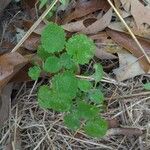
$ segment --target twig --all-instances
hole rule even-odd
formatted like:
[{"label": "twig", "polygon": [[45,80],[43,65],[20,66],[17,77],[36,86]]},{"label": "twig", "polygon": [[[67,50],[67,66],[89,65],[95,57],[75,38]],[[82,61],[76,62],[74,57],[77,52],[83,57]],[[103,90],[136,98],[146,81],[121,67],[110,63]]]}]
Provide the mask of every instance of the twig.
[{"label": "twig", "polygon": [[136,37],[133,33],[132,31],[124,20],[115,7],[111,1],[112,0],[107,0],[108,2],[114,10],[117,15],[122,22],[125,26],[128,31],[132,37],[133,39],[136,43],[142,52],[145,56],[149,64],[150,64],[150,58],[149,57],[139,42]]},{"label": "twig", "polygon": [[18,49],[25,41],[37,27],[46,16],[51,10],[59,0],[54,0],[52,3],[45,11],[39,18],[32,26],[27,32],[24,36],[14,48],[11,52],[14,52],[18,50]]},{"label": "twig", "polygon": [[[122,86],[127,86],[127,85],[121,82],[117,82],[116,80],[110,78],[104,77],[103,78],[101,81],[102,82],[110,83]],[[95,79],[94,78],[90,76],[86,76],[76,75],[77,78],[88,80],[90,81],[94,81]]]},{"label": "twig", "polygon": [[143,131],[141,129],[135,128],[111,128],[113,129],[109,129],[107,132],[106,136],[107,136],[122,135],[130,137],[128,136],[139,136],[143,134]]}]

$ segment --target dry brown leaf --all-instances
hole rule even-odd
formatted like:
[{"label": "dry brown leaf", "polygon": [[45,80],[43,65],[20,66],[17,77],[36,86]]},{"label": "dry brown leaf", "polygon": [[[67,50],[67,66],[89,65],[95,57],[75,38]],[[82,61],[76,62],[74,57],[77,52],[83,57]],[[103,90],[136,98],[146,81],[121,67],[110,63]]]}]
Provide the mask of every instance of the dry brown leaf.
[{"label": "dry brown leaf", "polygon": [[40,36],[32,34],[31,34],[29,38],[22,44],[22,48],[23,47],[29,50],[34,51],[36,50],[40,42]]},{"label": "dry brown leaf", "polygon": [[91,13],[95,12],[99,10],[103,10],[107,11],[110,7],[107,1],[105,0],[92,0],[88,1],[78,0],[75,7],[74,6],[73,11],[69,12],[71,11],[68,11],[63,19],[63,24],[65,24],[75,19],[83,17]]},{"label": "dry brown leaf", "polygon": [[121,4],[122,2],[122,6],[128,13],[130,11],[131,1],[132,0],[120,0]]},{"label": "dry brown leaf", "polygon": [[73,22],[63,25],[62,24],[63,29],[70,32],[80,32],[86,28],[87,21],[88,23],[88,24],[94,20],[96,21],[98,19],[92,18],[85,18],[87,19],[76,21],[77,22]]},{"label": "dry brown leaf", "polygon": [[16,52],[12,53],[8,53],[0,56],[0,89],[2,89],[9,81],[22,67],[26,64],[28,60],[18,53]]},{"label": "dry brown leaf", "polygon": [[145,6],[137,0],[131,0],[131,13],[134,18],[136,23],[139,29],[140,27],[143,23],[148,23],[146,24],[150,25],[150,8],[149,6]]},{"label": "dry brown leaf", "polygon": [[97,58],[104,59],[115,59],[118,58],[114,55],[103,50],[102,48],[96,47],[95,55]]},{"label": "dry brown leaf", "polygon": [[96,33],[105,29],[110,23],[112,16],[112,8],[110,8],[105,14],[104,16],[96,21],[92,24],[86,28],[81,30],[81,32],[87,34],[91,34]]},{"label": "dry brown leaf", "polygon": [[[117,57],[111,53],[116,53],[117,46],[116,45],[110,38],[109,40],[109,36],[105,33],[107,32],[102,31],[104,32],[100,32],[97,34],[90,36],[91,39],[95,41],[96,46],[97,46],[95,55],[97,58],[104,59],[116,59]],[[112,48],[116,50],[112,52]]]},{"label": "dry brown leaf", "polygon": [[[86,34],[94,34],[105,29],[110,23],[112,16],[112,9],[110,8],[104,15],[102,18],[96,20],[95,18],[89,18],[75,22],[74,22],[67,24],[63,25],[62,27],[66,30],[70,32],[80,32]],[[95,22],[90,25],[86,26],[86,22],[93,22],[91,21]]]},{"label": "dry brown leaf", "polygon": [[[125,33],[109,29],[108,27],[106,30],[108,35],[118,44],[126,49],[132,53],[135,57],[139,58],[139,61],[141,66],[146,73],[148,73],[150,70],[150,65],[145,57],[135,42],[130,35]],[[146,39],[138,37],[137,37],[142,46],[147,54],[150,55],[150,41]]]},{"label": "dry brown leaf", "polygon": [[114,74],[115,74],[118,81],[123,81],[127,79],[133,78],[134,77],[145,73],[141,67],[140,68],[139,62],[135,61],[138,59],[131,54],[131,53],[121,50],[119,50],[121,51],[117,53],[119,58],[119,68],[113,70]]}]

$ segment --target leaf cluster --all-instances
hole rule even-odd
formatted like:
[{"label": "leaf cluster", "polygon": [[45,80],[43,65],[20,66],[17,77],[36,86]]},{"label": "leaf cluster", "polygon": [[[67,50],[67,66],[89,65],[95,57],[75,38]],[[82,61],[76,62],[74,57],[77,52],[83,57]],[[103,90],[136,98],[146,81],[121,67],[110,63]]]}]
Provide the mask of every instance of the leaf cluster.
[{"label": "leaf cluster", "polygon": [[89,135],[95,137],[100,137],[104,136],[107,130],[107,122],[100,117],[100,112],[102,108],[97,106],[103,106],[104,96],[100,89],[95,87],[97,82],[101,81],[103,74],[103,67],[99,64],[94,64],[95,73],[91,76],[96,80],[94,81],[90,81],[80,78],[76,78],[77,69],[80,65],[84,65],[88,63],[93,58],[94,54],[95,46],[92,40],[85,35],[81,34],[76,34],[66,41],[66,36],[64,30],[59,26],[53,23],[46,26],[41,36],[41,44],[36,52],[42,61],[42,65],[30,68],[28,74],[33,80],[37,80],[42,70],[47,73],[54,74],[49,85],[43,85],[39,87],[38,94],[38,102],[41,107],[47,109],[52,109],[58,112],[65,112],[64,122],[67,126],[73,130],[81,129],[85,131]]}]

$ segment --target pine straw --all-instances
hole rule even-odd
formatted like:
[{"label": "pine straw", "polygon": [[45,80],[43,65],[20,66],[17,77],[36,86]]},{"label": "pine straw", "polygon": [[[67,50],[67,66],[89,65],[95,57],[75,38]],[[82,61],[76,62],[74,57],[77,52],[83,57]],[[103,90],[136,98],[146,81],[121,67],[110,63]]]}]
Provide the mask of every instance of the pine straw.
[{"label": "pine straw", "polygon": [[7,146],[12,144],[16,149],[29,150],[37,150],[35,149],[43,150],[45,149],[50,150],[61,149],[59,150],[70,149],[98,149],[107,150],[111,149],[128,150],[150,149],[150,93],[143,90],[142,86],[142,82],[146,82],[149,80],[145,77],[141,76],[134,79],[129,80],[126,82],[130,87],[122,87],[106,83],[103,83],[103,88],[106,94],[106,101],[108,102],[108,106],[107,111],[102,115],[106,118],[118,118],[122,127],[133,127],[141,129],[145,131],[143,135],[139,137],[134,137],[136,136],[129,137],[121,135],[111,136],[106,136],[101,139],[96,139],[90,138],[80,131],[76,133],[72,132],[65,127],[62,120],[63,114],[56,113],[52,111],[40,109],[36,102],[37,97],[36,93],[37,89],[42,83],[43,81],[37,83],[34,88],[32,94],[31,91],[32,89],[31,84],[24,83],[20,89],[16,97],[13,101],[18,103],[16,104],[12,104],[11,115],[10,119],[0,131],[0,149],[6,149],[6,145]]}]

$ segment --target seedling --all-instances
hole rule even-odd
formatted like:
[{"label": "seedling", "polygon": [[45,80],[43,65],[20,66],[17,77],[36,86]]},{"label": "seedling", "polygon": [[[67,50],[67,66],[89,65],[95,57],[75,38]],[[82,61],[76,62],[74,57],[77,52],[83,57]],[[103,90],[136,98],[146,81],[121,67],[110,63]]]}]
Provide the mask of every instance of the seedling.
[{"label": "seedling", "polygon": [[84,79],[76,76],[79,69],[82,65],[88,64],[91,59],[93,58],[95,49],[95,45],[92,40],[85,35],[81,34],[77,34],[73,35],[70,39],[66,40],[66,36],[64,31],[61,27],[53,23],[49,23],[45,28],[42,33],[41,38],[41,44],[38,49],[37,53],[42,61],[42,65],[36,66],[29,69],[29,75],[33,80],[37,80],[40,75],[40,72],[44,72],[52,74],[53,76],[50,83],[47,85],[42,85],[38,90],[38,104],[43,108],[48,109],[52,109],[58,112],[64,112],[64,122],[66,126],[74,131],[80,129],[84,131],[89,135],[93,137],[100,137],[104,136],[107,130],[108,126],[106,121],[101,117],[100,113],[102,109],[104,99],[104,95],[97,86],[97,83],[100,82],[103,76],[103,67],[99,64],[94,65],[95,72],[90,76],[94,81]]}]

